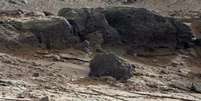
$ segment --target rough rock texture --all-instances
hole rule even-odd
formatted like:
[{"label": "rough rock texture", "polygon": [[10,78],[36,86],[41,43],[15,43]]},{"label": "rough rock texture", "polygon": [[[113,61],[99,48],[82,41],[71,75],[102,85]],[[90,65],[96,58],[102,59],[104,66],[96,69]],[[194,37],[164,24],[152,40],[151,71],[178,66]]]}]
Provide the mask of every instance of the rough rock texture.
[{"label": "rough rock texture", "polygon": [[104,42],[110,42],[118,41],[119,37],[119,35],[117,31],[108,24],[107,20],[106,20],[101,8],[83,8],[77,9],[67,8],[63,8],[65,9],[61,9],[58,14],[59,16],[63,16],[64,17],[70,22],[74,29],[74,32],[78,34],[83,40],[85,40],[88,33],[90,33],[97,32],[97,31],[101,32],[104,39]]},{"label": "rough rock texture", "polygon": [[79,37],[74,36],[71,31],[71,26],[68,22],[68,21],[61,17],[41,17],[39,18],[33,17],[29,18],[22,18],[6,20],[2,21],[1,25],[0,23],[0,28],[1,32],[0,33],[0,37],[3,41],[2,40],[1,44],[9,44],[9,42],[15,43],[19,45],[23,45],[24,48],[25,46],[24,44],[35,47],[41,47],[50,49],[51,48],[59,48],[59,49],[68,47],[74,43],[76,43],[79,41]]},{"label": "rough rock texture", "polygon": [[89,42],[89,46],[93,48],[94,50],[101,49],[102,49],[102,46],[101,46],[104,42],[103,36],[102,33],[97,31],[98,32],[95,32],[87,34],[86,39],[87,40],[89,40],[90,44]]},{"label": "rough rock texture", "polygon": [[[166,18],[149,11],[145,9],[128,7],[113,7],[104,9],[100,8],[79,8],[81,9],[67,8],[61,9],[58,14],[63,17],[46,16],[42,14],[39,18],[38,16],[30,17],[28,13],[20,10],[15,10],[8,12],[1,12],[1,17],[5,15],[9,15],[15,19],[2,20],[2,35],[7,36],[11,36],[16,41],[12,41],[10,37],[9,42],[22,43],[28,43],[35,47],[44,47],[49,49],[52,48],[58,48],[60,49],[75,45],[75,44],[85,40],[89,41],[92,47],[94,48],[100,49],[103,43],[109,44],[113,44],[119,42],[123,42],[125,46],[129,46],[132,51],[144,49],[167,48],[171,49],[182,48],[187,48],[191,45],[192,34],[190,28],[183,24],[175,20],[170,18]],[[39,14],[32,14],[35,15],[41,15]],[[4,40],[9,40],[5,38]],[[9,33],[11,34],[4,34]],[[21,34],[26,33],[27,34]]]},{"label": "rough rock texture", "polygon": [[120,34],[123,39],[123,43],[124,42],[129,45],[136,49],[137,48],[174,48],[172,49],[179,48],[184,48],[189,47],[191,41],[192,35],[190,28],[183,24],[182,23],[170,18],[166,18],[159,15],[155,14],[152,12],[142,8],[122,7],[114,7],[110,8],[106,8],[104,13],[106,18],[110,25],[116,29]]},{"label": "rough rock texture", "polygon": [[192,86],[192,90],[198,93],[201,93],[201,83],[193,83]]},{"label": "rough rock texture", "polygon": [[110,76],[111,76],[117,79],[118,80],[125,80],[123,81],[127,80],[133,76],[134,68],[136,68],[132,65],[127,63],[126,62],[115,55],[113,54],[98,54],[98,56],[97,54],[91,62],[90,65],[90,71],[89,76],[93,77]]},{"label": "rough rock texture", "polygon": [[20,35],[21,34],[17,33],[17,30],[11,25],[6,22],[2,21],[0,23],[0,45],[1,49],[6,48],[17,48],[19,47],[18,38]]}]

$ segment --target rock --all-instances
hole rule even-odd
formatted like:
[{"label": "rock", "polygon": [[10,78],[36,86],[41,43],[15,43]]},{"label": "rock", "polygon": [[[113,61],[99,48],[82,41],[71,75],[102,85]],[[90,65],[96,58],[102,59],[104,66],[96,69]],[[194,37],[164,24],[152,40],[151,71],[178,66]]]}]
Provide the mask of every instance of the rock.
[{"label": "rock", "polygon": [[127,63],[122,59],[121,59],[115,55],[113,54],[97,54],[91,62],[90,65],[90,71],[89,76],[92,77],[96,77],[109,76],[113,77],[117,80],[125,81],[132,77],[133,75],[134,70],[135,66],[131,65],[132,64]]},{"label": "rock", "polygon": [[49,97],[47,96],[43,97],[38,101],[50,101]]},{"label": "rock", "polygon": [[186,91],[190,91],[191,86],[191,82],[190,82],[183,80],[171,80],[171,84],[169,84],[169,86],[177,89]]},{"label": "rock", "polygon": [[197,46],[201,46],[201,39],[197,39],[193,40],[193,43]]},{"label": "rock", "polygon": [[191,71],[191,70],[186,68],[181,68],[183,69],[179,69],[179,72],[182,73],[180,74],[185,76],[188,75]]},{"label": "rock", "polygon": [[46,15],[44,16],[54,16],[54,14],[48,11],[44,11],[42,12]]},{"label": "rock", "polygon": [[54,54],[48,54],[43,56],[46,58],[50,58],[54,61],[61,61],[62,60],[61,56]]},{"label": "rock", "polygon": [[22,10],[18,9],[14,10],[1,10],[0,13],[0,17],[18,17],[22,16],[24,12]]},{"label": "rock", "polygon": [[60,10],[58,14],[59,16],[63,16],[64,17],[70,22],[74,29],[74,32],[78,34],[81,38],[82,40],[86,40],[86,36],[88,33],[101,32],[102,35],[104,39],[104,42],[108,42],[112,43],[113,42],[117,42],[119,39],[119,35],[117,31],[109,25],[106,19],[105,18],[104,14],[102,12],[103,9],[99,8],[82,8],[78,9],[68,8],[64,8]]},{"label": "rock", "polygon": [[128,4],[136,2],[138,0],[122,0],[122,3]]},{"label": "rock", "polygon": [[60,56],[58,55],[53,55],[52,57],[54,61],[61,61],[62,60]]},{"label": "rock", "polygon": [[[23,18],[6,22],[5,21],[2,25],[5,29],[5,24],[7,24],[8,28],[6,29],[10,29],[12,30],[4,33],[1,33],[0,31],[0,37],[4,38],[4,40],[7,40],[11,42],[15,42],[19,44],[21,44],[21,46],[25,46],[24,44],[28,45],[32,47],[38,47],[50,49],[54,48],[57,49],[62,49],[68,47],[70,47],[79,42],[79,37],[74,35],[73,34],[71,31],[71,26],[65,18],[61,17],[56,17],[50,16],[52,17],[41,17],[37,18],[33,17],[24,19]],[[12,32],[11,34],[5,34],[5,33],[9,33]],[[2,29],[4,32],[3,28]],[[3,37],[6,36],[8,37]]]},{"label": "rock", "polygon": [[46,16],[45,12],[33,11],[18,9],[14,10],[1,10],[0,13],[0,17],[11,17],[15,18],[26,17],[42,17]]},{"label": "rock", "polygon": [[81,45],[81,50],[82,50],[87,53],[89,53],[87,54],[91,53],[90,42],[88,40],[84,40],[80,45]]},{"label": "rock", "polygon": [[197,40],[201,39],[201,19],[197,20],[193,20],[191,24],[191,28],[194,36],[196,40],[197,38]]},{"label": "rock", "polygon": [[193,83],[192,86],[191,90],[197,92],[197,93],[201,93],[201,83]]},{"label": "rock", "polygon": [[39,77],[41,75],[38,73],[33,73],[33,75],[31,76],[35,77]]},{"label": "rock", "polygon": [[104,35],[100,32],[92,32],[94,33],[89,33],[86,35],[86,39],[89,40],[90,44],[90,47],[93,47],[91,48],[95,50],[100,49],[101,51],[102,47],[101,45],[104,43],[104,39],[102,35]]},{"label": "rock", "polygon": [[28,11],[26,12],[24,12],[24,16],[27,17],[42,17],[46,16],[45,13],[36,11],[30,11],[32,12]]},{"label": "rock", "polygon": [[16,4],[28,4],[28,0],[8,0],[9,3]]},{"label": "rock", "polygon": [[138,49],[142,49],[167,48],[175,49],[178,48],[188,48],[191,44],[192,38],[192,34],[190,28],[184,24],[180,22],[175,20],[175,19],[163,17],[159,15],[147,10],[143,8],[123,7],[112,7],[110,8],[106,8],[104,11],[105,16],[108,22],[113,28],[117,29],[117,30],[122,38],[122,41],[127,45],[131,46],[133,51],[137,50]]},{"label": "rock", "polygon": [[49,53],[49,51],[45,50],[37,50],[36,53],[42,55],[50,54]]}]

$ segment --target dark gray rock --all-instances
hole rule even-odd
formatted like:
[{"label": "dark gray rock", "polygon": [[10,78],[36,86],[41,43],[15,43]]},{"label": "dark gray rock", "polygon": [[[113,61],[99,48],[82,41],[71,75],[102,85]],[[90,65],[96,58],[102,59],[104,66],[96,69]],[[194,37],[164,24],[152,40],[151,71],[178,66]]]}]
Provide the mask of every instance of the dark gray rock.
[{"label": "dark gray rock", "polygon": [[113,77],[118,80],[125,81],[132,77],[133,75],[135,66],[125,62],[125,61],[121,59],[117,56],[113,54],[97,54],[91,62],[90,65],[90,71],[89,76],[92,77],[96,77],[109,76]]},{"label": "dark gray rock", "polygon": [[90,33],[97,32],[97,31],[101,32],[104,39],[104,42],[111,42],[109,43],[115,42],[119,40],[119,35],[117,31],[109,25],[106,19],[105,18],[104,14],[102,13],[103,9],[99,8],[84,8],[78,9],[68,8],[64,8],[60,10],[58,14],[59,16],[63,16],[64,17],[70,22],[74,29],[74,33],[76,33],[80,36],[82,40],[86,40],[86,37],[88,33]]},{"label": "dark gray rock", "polygon": [[192,35],[191,31],[189,27],[180,22],[175,20],[175,19],[163,17],[159,15],[147,10],[143,8],[122,7],[112,7],[110,8],[106,8],[104,11],[105,16],[110,25],[116,29],[122,37],[122,41],[127,45],[131,46],[132,48],[130,49],[135,50],[145,48],[149,49],[156,48],[169,48],[173,49],[180,48],[188,48],[191,44],[192,39]]}]

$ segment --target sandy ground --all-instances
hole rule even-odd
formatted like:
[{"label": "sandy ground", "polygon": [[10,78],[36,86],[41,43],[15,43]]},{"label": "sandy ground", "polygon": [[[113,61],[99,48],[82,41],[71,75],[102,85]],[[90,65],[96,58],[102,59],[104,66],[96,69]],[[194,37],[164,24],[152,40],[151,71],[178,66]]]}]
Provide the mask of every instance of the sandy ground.
[{"label": "sandy ground", "polygon": [[42,98],[47,96],[53,101],[201,101],[201,95],[190,90],[192,82],[201,82],[200,77],[196,76],[201,74],[201,69],[198,64],[194,63],[189,63],[192,58],[187,55],[178,53],[178,54],[173,56],[153,57],[138,57],[132,58],[126,57],[127,61],[137,66],[135,76],[126,83],[121,83],[110,78],[106,77],[101,78],[97,79],[88,78],[88,74],[89,70],[88,66],[89,64],[90,58],[82,52],[74,50],[68,50],[60,52],[56,51],[39,50],[30,52],[28,51],[24,52],[20,51],[16,52],[12,52],[12,54],[4,53],[0,53],[0,76],[1,74],[0,83],[0,100],[5,101],[5,99],[15,99],[29,101],[37,101]]}]

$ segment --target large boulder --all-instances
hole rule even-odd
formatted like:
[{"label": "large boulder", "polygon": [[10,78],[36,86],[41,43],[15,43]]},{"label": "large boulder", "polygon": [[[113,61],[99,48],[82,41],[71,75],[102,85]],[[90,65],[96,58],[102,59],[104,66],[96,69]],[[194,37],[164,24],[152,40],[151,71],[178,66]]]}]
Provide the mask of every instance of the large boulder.
[{"label": "large boulder", "polygon": [[117,42],[119,38],[119,34],[118,33],[115,29],[110,26],[105,18],[104,14],[102,13],[103,9],[101,8],[82,8],[78,9],[70,8],[64,8],[59,11],[58,15],[61,16],[65,17],[70,23],[73,27],[74,29],[74,33],[76,33],[80,36],[82,40],[86,40],[86,35],[87,37],[90,32],[90,34],[99,31],[97,32],[101,33],[104,39],[104,42],[108,42],[112,43],[113,42]]},{"label": "large boulder", "polygon": [[143,8],[123,7],[112,7],[110,8],[106,8],[104,11],[105,16],[109,24],[117,30],[121,36],[123,42],[132,47],[133,50],[137,49],[146,48],[169,48],[173,49],[180,48],[188,48],[191,43],[192,38],[192,34],[190,28],[184,24],[171,18],[163,17],[159,15],[147,10]]},{"label": "large boulder", "polygon": [[89,76],[92,77],[93,77],[110,76],[116,78],[114,79],[125,81],[132,77],[133,75],[135,66],[125,62],[124,60],[113,54],[109,54],[103,53],[105,54],[97,54],[91,62],[90,65],[90,71]]},{"label": "large boulder", "polygon": [[72,31],[71,26],[65,18],[61,17],[55,17],[51,16],[53,17],[34,17],[22,18],[8,19],[1,22],[3,23],[0,23],[0,31],[1,29],[0,35],[0,39],[2,39],[4,41],[0,44],[8,44],[12,46],[13,44],[14,43],[19,45],[17,46],[21,46],[24,47],[27,45],[33,47],[37,47],[46,48],[50,49],[51,48],[61,49],[69,47],[79,42],[79,37],[74,35],[73,35]]}]

